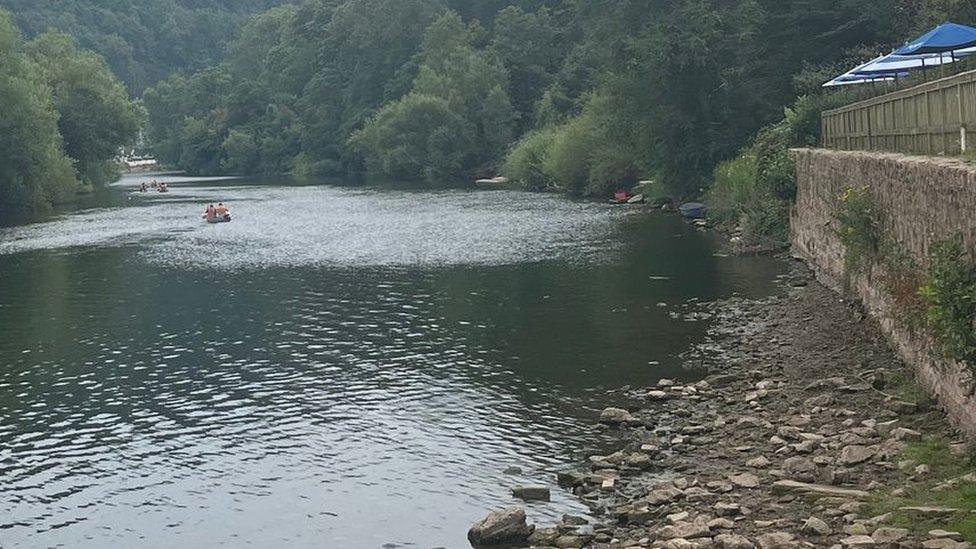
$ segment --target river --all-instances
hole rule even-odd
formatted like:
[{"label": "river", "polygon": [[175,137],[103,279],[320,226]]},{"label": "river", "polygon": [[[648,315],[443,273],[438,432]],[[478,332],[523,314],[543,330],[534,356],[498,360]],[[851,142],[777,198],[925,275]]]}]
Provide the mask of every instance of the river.
[{"label": "river", "polygon": [[[687,314],[689,301],[768,294],[783,266],[771,259],[724,257],[713,239],[671,215],[518,191],[300,185],[287,182],[155,176],[170,181],[169,194],[138,194],[133,190],[146,176],[127,176],[85,206],[0,231],[0,544],[4,547],[297,547],[301,548],[464,547],[466,529],[491,508],[516,504],[509,490],[520,483],[552,485],[553,502],[527,504],[530,519],[544,523],[587,511],[571,494],[554,486],[554,475],[607,443],[593,426],[611,391],[626,385],[647,385],[662,377],[692,378],[701,374],[682,370],[679,354],[703,338],[708,322]],[[199,218],[206,202],[228,202],[235,220],[210,226]]]}]

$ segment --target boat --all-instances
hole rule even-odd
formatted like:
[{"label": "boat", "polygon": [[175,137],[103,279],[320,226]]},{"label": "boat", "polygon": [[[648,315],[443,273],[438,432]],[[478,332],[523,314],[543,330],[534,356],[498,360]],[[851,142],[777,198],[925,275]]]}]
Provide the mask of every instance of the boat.
[{"label": "boat", "polygon": [[213,218],[207,218],[206,213],[202,216],[205,221],[212,224],[217,223],[225,223],[231,221],[231,215],[229,211],[222,216],[216,216]]},{"label": "boat", "polygon": [[679,211],[683,217],[690,219],[699,219],[704,218],[708,207],[705,204],[694,202],[682,204],[679,208]]},{"label": "boat", "polygon": [[509,178],[502,176],[498,176],[493,178],[489,178],[479,179],[475,181],[475,184],[481,186],[490,186],[505,185],[510,182]]},{"label": "boat", "polygon": [[209,223],[223,223],[231,221],[231,215],[228,213],[223,216],[218,216],[211,219],[205,220]]},{"label": "boat", "polygon": [[631,197],[630,193],[625,190],[619,190],[614,193],[614,197],[608,201],[611,204],[625,204],[629,201]]}]

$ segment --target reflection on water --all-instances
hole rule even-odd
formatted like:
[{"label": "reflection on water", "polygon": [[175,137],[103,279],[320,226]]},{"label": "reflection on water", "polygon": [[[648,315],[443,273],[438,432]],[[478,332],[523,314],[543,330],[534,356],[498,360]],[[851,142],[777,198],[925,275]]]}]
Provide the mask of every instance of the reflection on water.
[{"label": "reflection on water", "polygon": [[[419,547],[463,547],[466,527],[490,508],[514,503],[508,489],[517,483],[552,484],[554,473],[605,442],[591,426],[610,389],[680,374],[676,356],[701,337],[705,326],[671,315],[690,299],[767,292],[778,265],[756,258],[717,258],[709,241],[673,217],[514,192],[420,191],[255,185],[240,181],[177,181],[168,195],[129,195],[136,178],[117,184],[111,207],[93,208],[0,232],[0,536],[4,547],[210,547],[215,546],[376,548],[388,543]],[[554,488],[552,503],[528,505],[532,519],[543,521],[586,510],[567,493]],[[229,201],[236,221],[209,226],[198,219],[205,202]],[[520,477],[501,474],[512,465],[524,469]]]}]

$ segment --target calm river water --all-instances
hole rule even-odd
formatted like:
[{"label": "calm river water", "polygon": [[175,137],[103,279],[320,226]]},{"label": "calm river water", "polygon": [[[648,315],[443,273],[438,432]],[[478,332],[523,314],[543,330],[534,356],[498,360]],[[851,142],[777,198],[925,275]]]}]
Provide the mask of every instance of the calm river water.
[{"label": "calm river water", "polygon": [[[706,324],[679,315],[688,300],[768,293],[781,266],[769,259],[720,257],[714,242],[673,216],[515,191],[427,190],[272,184],[264,182],[169,177],[171,193],[144,195],[131,192],[141,179],[128,176],[102,195],[98,205],[0,231],[0,547],[297,547],[301,548],[464,547],[466,528],[492,508],[516,503],[508,490],[519,483],[554,485],[554,473],[582,459],[581,451],[602,444],[593,424],[613,388],[681,375],[677,355],[702,339]],[[532,519],[543,522],[586,509],[553,485],[553,503],[527,505]],[[229,224],[207,225],[199,217],[206,202],[228,201],[236,218]],[[522,475],[502,474],[510,465],[522,468]]]}]

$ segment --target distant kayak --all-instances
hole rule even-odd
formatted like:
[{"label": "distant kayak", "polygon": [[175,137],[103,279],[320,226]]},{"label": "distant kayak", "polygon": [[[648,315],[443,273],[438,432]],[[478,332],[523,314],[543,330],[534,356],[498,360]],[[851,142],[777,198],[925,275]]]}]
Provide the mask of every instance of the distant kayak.
[{"label": "distant kayak", "polygon": [[699,219],[704,217],[707,210],[707,205],[700,203],[693,202],[681,205],[679,208],[681,215],[690,219]]}]

